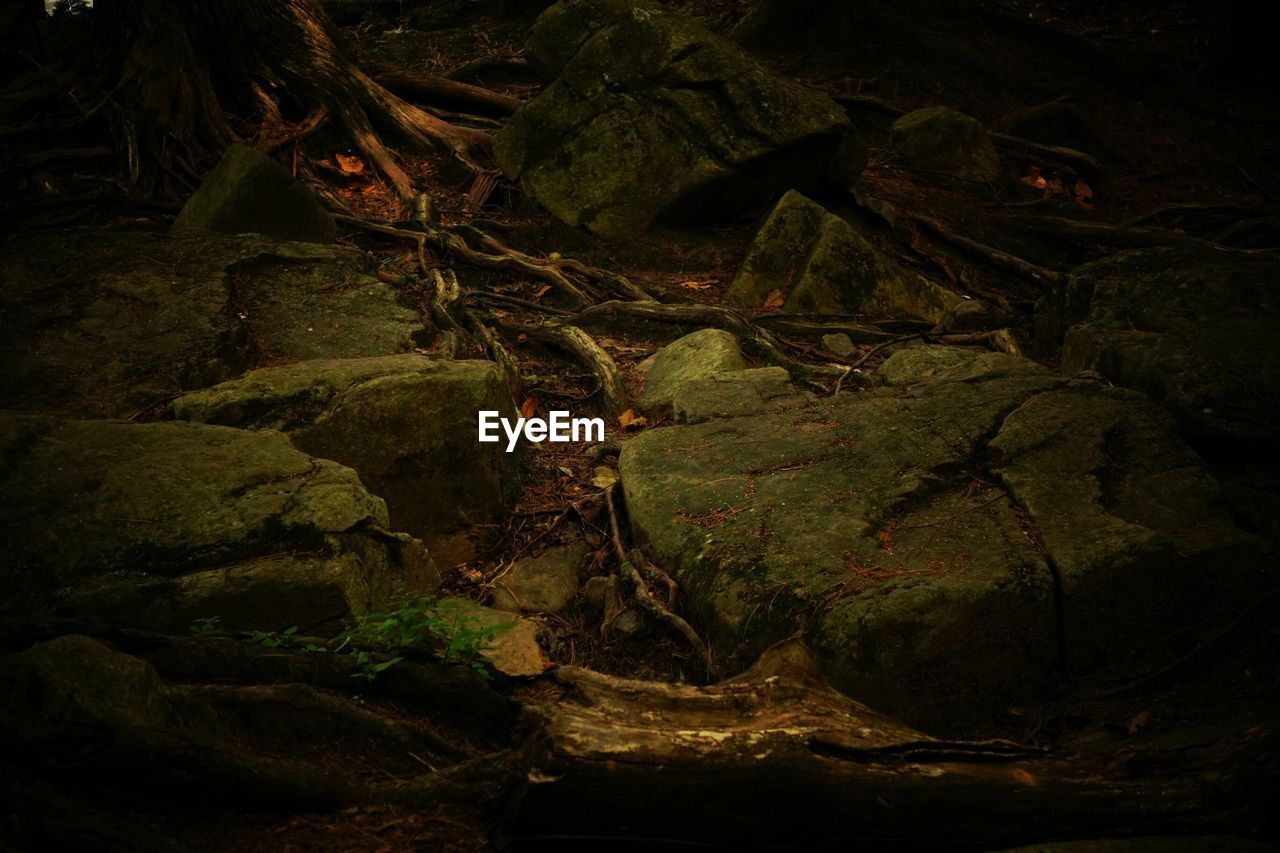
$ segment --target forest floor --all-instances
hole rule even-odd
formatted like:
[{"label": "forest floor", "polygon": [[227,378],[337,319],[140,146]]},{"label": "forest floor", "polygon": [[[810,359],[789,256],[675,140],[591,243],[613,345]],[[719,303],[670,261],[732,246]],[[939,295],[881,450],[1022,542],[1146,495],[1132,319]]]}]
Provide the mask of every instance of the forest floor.
[{"label": "forest floor", "polygon": [[[1071,0],[1001,0],[982,15],[948,20],[909,43],[868,38],[855,45],[779,44],[765,55],[782,73],[840,98],[869,151],[862,189],[949,231],[1063,272],[1116,250],[1108,241],[1010,231],[1007,221],[1025,216],[1058,216],[1105,225],[1156,224],[1205,240],[1226,239],[1242,250],[1275,247],[1279,229],[1272,214],[1280,197],[1280,113],[1264,92],[1224,69],[1220,17],[1202,3],[1078,3]],[[1049,699],[1019,704],[961,733],[969,739],[1003,739],[1041,749],[1111,743],[1140,734],[1152,739],[1280,726],[1280,614],[1260,605],[1136,682],[1063,679]],[[587,542],[595,569],[615,560],[608,515],[593,480],[598,466],[612,466],[622,444],[666,422],[619,423],[605,408],[595,374],[557,349],[499,324],[498,335],[522,377],[516,400],[526,412],[571,406],[575,415],[609,417],[608,445],[547,445],[531,456],[533,471],[508,522],[431,544],[448,593],[487,602],[498,577],[514,561],[550,545]],[[500,234],[506,244],[535,258],[564,257],[623,274],[662,301],[718,306],[767,210],[754,208],[709,226],[663,224],[625,241],[607,241],[559,222],[506,180],[476,192],[475,174],[448,155],[403,152],[404,169],[432,194],[444,225],[476,224]],[[65,790],[141,820],[161,836],[193,849],[294,850],[488,849],[506,830],[493,807],[364,805],[334,811],[246,810],[197,801],[180,806],[121,791],[104,798],[88,785]],[[1006,167],[1022,178],[1005,184],[958,182],[899,167],[885,152],[890,126],[898,114],[937,103],[952,106],[997,129],[1012,111],[1067,97],[1089,116],[1105,173],[1095,177],[1036,153],[1005,149]],[[436,76],[487,58],[519,59],[532,16],[459,14],[441,28],[418,28],[425,19],[386,14],[370,3],[368,12],[341,18],[361,57]],[[887,229],[846,194],[821,199],[830,209],[859,221],[876,247],[918,275],[1010,310],[1025,347],[1052,368],[1057,355],[1032,350],[1030,318],[1041,287],[922,228]],[[627,638],[607,629],[597,612],[575,604],[560,613],[537,616],[550,662],[660,683],[698,682],[701,662],[679,635],[655,624]],[[299,142],[292,157],[360,217],[395,219],[395,193],[369,168],[349,166],[358,155],[337,131],[325,128]],[[468,291],[499,295],[484,304],[491,319],[533,326],[569,312],[572,304],[542,280],[457,265]],[[618,366],[633,400],[644,385],[642,362],[691,327],[634,325],[596,337]],[[376,255],[383,275],[419,304],[418,258],[404,239],[341,226],[340,241]],[[867,343],[844,360],[832,359],[817,340],[783,337],[792,359],[871,370],[893,351]],[[523,706],[553,705],[565,695],[562,686],[536,679],[498,686]],[[741,0],[692,0],[678,5],[716,30],[742,13]],[[1257,477],[1255,457],[1220,453],[1207,459],[1226,487]],[[539,88],[528,80],[491,71],[468,79],[489,89],[528,100]],[[383,772],[375,758],[362,770],[348,763],[360,750],[336,744],[333,774],[374,777]],[[360,700],[385,718],[411,720],[414,714],[393,696]],[[1272,578],[1276,573],[1273,524],[1257,531]],[[138,221],[139,212],[97,214],[100,227]],[[821,376],[810,390],[830,396],[838,380]],[[777,312],[761,306],[754,319]]]}]

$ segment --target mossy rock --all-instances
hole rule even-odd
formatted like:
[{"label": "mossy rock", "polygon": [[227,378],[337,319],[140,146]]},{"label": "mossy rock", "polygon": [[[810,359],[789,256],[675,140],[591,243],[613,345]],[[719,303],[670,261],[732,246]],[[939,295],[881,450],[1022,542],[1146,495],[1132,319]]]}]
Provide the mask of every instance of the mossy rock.
[{"label": "mossy rock", "polygon": [[844,220],[799,193],[791,190],[783,196],[753,240],[724,299],[742,308],[760,308],[775,289],[785,295],[784,312],[867,313],[940,322],[963,301],[960,296],[902,268],[883,254]]},{"label": "mossy rock", "polygon": [[[911,369],[899,353],[895,386],[847,393],[777,413],[746,415],[651,430],[625,443],[619,466],[632,531],[649,556],[677,577],[722,664],[746,665],[767,645],[803,630],[833,684],[879,709],[942,731],[986,718],[1048,691],[1060,650],[1056,609],[1065,606],[1072,661],[1082,669],[1105,663],[1128,675],[1160,657],[1137,642],[1138,633],[1153,641],[1177,630],[1199,635],[1222,614],[1248,603],[1241,591],[1258,582],[1246,538],[1222,512],[1213,481],[1168,426],[1149,419],[1154,408],[1134,394],[1094,399],[1036,363],[1003,354],[929,348]],[[1103,404],[1098,431],[1135,429],[1126,440],[1153,449],[1150,464],[1125,451],[1107,468],[1085,444],[1065,438],[1049,464],[1040,464],[1035,448],[1055,446],[1063,421],[1039,415],[1052,400],[1063,403],[1069,437]],[[1055,592],[1058,554],[1070,565],[1071,542],[1093,550],[1074,591]],[[1047,501],[1063,482],[1076,497],[1074,501]],[[1136,533],[1136,538],[1095,534],[1113,527]],[[1126,643],[1148,657],[1112,654]],[[1169,544],[1164,550],[1135,548],[1144,542]]]},{"label": "mossy rock", "polygon": [[495,153],[503,169],[553,214],[565,222],[605,236],[626,236],[643,230],[657,220],[716,216],[740,207],[745,201],[766,198],[793,184],[825,175],[849,125],[842,109],[824,95],[783,78],[730,41],[712,34],[692,19],[642,0],[563,0],[540,15],[527,41],[527,55],[554,82],[525,105],[495,137]]},{"label": "mossy rock", "polygon": [[488,361],[440,361],[416,353],[376,358],[308,361],[253,371],[238,379],[175,399],[168,412],[176,419],[246,428],[283,430],[302,451],[352,467],[368,489],[387,501],[392,527],[417,535],[453,531],[465,525],[495,521],[518,497],[523,455],[505,452],[502,444],[481,444],[476,441],[478,411],[491,409],[513,418],[516,410],[500,370]]},{"label": "mossy rock", "polygon": [[125,232],[45,233],[0,249],[0,310],[5,330],[0,347],[6,369],[0,377],[0,403],[8,409],[83,417],[131,417],[182,392],[215,384],[269,361],[372,356],[409,351],[430,341],[431,333],[415,310],[391,286],[378,280],[367,257],[342,248],[300,243],[277,243],[261,237]]},{"label": "mossy rock", "polygon": [[1200,446],[1271,448],[1278,435],[1276,414],[1280,407],[1280,309],[1273,283],[1280,278],[1280,263],[1269,256],[1195,247],[1168,247],[1119,253],[1077,269],[1051,294],[1042,299],[1036,309],[1037,339],[1047,350],[1061,341],[1062,370],[1071,373],[1092,370],[1116,384],[1142,391],[1174,413],[1183,433]]},{"label": "mossy rock", "polygon": [[684,384],[695,380],[744,369],[746,364],[737,340],[733,334],[720,329],[703,329],[680,338],[658,351],[648,369],[643,394],[636,404],[638,410],[648,416],[653,416],[670,414],[674,397]]},{"label": "mossy rock", "polygon": [[980,122],[951,108],[936,106],[911,112],[899,118],[892,126],[889,148],[897,161],[914,168],[932,171],[970,181],[990,181],[1000,176],[1001,169],[999,155]]},{"label": "mossy rock", "polygon": [[332,243],[336,236],[336,223],[313,193],[270,157],[250,147],[237,143],[230,145],[217,165],[183,207],[172,227],[177,231],[197,231],[230,234],[258,233],[277,240],[319,243]]},{"label": "mossy rock", "polygon": [[499,610],[515,612],[559,612],[573,602],[577,595],[579,586],[579,574],[589,550],[584,542],[549,548],[540,555],[516,560],[494,583],[493,607]]},{"label": "mossy rock", "polygon": [[[300,453],[283,434],[186,423],[135,424],[111,421],[62,421],[49,418],[5,415],[0,421],[0,551],[11,596],[17,602],[44,606],[57,602],[77,611],[94,613],[100,598],[84,590],[97,589],[105,610],[125,623],[173,625],[172,613],[193,614],[189,601],[210,603],[204,616],[238,620],[246,614],[235,592],[278,596],[279,614],[266,596],[253,609],[264,621],[252,627],[278,629],[301,623],[335,625],[338,619],[373,608],[401,588],[427,590],[439,583],[435,568],[420,541],[390,531],[385,503],[365,490],[354,470]],[[305,599],[316,604],[304,614],[296,604]]]},{"label": "mossy rock", "polygon": [[687,381],[676,387],[672,397],[672,412],[676,422],[693,423],[739,415],[785,411],[805,406],[812,399],[811,395],[796,388],[786,370],[776,366],[726,372]]}]

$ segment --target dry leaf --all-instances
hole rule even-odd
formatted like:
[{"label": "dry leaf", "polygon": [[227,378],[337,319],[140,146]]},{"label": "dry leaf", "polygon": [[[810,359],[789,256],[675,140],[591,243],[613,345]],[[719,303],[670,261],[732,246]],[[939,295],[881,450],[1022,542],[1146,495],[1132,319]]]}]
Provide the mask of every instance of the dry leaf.
[{"label": "dry leaf", "polygon": [[523,418],[532,418],[537,412],[537,402],[535,398],[531,397],[527,397],[521,407],[520,413]]},{"label": "dry leaf", "polygon": [[628,409],[618,418],[620,426],[623,430],[642,428],[647,424],[647,419],[636,415],[633,409]]},{"label": "dry leaf", "polygon": [[1151,716],[1149,710],[1143,710],[1133,717],[1128,724],[1127,731],[1129,735],[1134,735],[1147,725]]},{"label": "dry leaf", "polygon": [[594,469],[592,483],[596,487],[602,489],[606,489],[618,482],[618,475],[613,469],[603,466],[599,466]]},{"label": "dry leaf", "polygon": [[334,158],[341,172],[350,175],[360,174],[364,172],[365,166],[364,162],[357,156],[349,156],[341,154],[335,154]]},{"label": "dry leaf", "polygon": [[1035,166],[1031,166],[1027,175],[1020,179],[1020,181],[1030,186],[1042,189],[1047,188],[1047,181],[1042,176],[1039,168]]},{"label": "dry leaf", "polygon": [[680,287],[693,290],[701,291],[711,289],[717,282],[713,280],[702,281],[693,280],[680,283]]},{"label": "dry leaf", "polygon": [[520,333],[517,337],[517,342],[523,343],[528,341],[528,335],[525,333]]},{"label": "dry leaf", "polygon": [[785,302],[785,299],[781,289],[774,289],[768,293],[767,297],[762,307],[768,310],[775,310],[781,308]]},{"label": "dry leaf", "polygon": [[1082,201],[1093,199],[1093,192],[1091,188],[1085,181],[1078,179],[1073,188],[1073,192],[1077,199]]},{"label": "dry leaf", "polygon": [[539,288],[533,295],[533,299],[540,299],[548,293],[552,289],[551,285],[547,284]]}]

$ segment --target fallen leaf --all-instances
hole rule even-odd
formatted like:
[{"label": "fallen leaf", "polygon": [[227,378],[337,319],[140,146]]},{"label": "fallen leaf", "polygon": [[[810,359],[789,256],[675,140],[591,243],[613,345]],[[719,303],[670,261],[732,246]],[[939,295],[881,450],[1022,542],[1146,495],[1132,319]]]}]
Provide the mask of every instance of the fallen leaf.
[{"label": "fallen leaf", "polygon": [[535,398],[531,397],[527,397],[523,403],[520,410],[521,416],[527,419],[533,417],[537,412],[537,402]]},{"label": "fallen leaf", "polygon": [[1147,725],[1150,720],[1150,712],[1147,710],[1143,710],[1133,717],[1129,722],[1127,728],[1128,735],[1133,735],[1137,733]]},{"label": "fallen leaf", "polygon": [[1082,201],[1093,199],[1093,192],[1091,188],[1085,181],[1078,179],[1073,188],[1073,192],[1077,199]]},{"label": "fallen leaf", "polygon": [[1016,768],[1011,772],[1015,779],[1020,783],[1027,786],[1034,787],[1038,785],[1036,778],[1031,773],[1024,769],[1020,768]]},{"label": "fallen leaf", "polygon": [[605,466],[599,466],[594,469],[594,474],[592,479],[592,483],[596,488],[605,489],[613,485],[618,482],[618,475],[614,470]]},{"label": "fallen leaf", "polygon": [[552,289],[551,285],[547,284],[539,288],[533,295],[533,299],[540,299],[548,293]]},{"label": "fallen leaf", "polygon": [[556,466],[559,473],[568,478],[574,478],[574,472],[570,469],[564,466]]},{"label": "fallen leaf", "polygon": [[693,280],[680,283],[680,287],[693,290],[701,291],[711,289],[717,282],[714,280],[702,281]]},{"label": "fallen leaf", "polygon": [[647,419],[636,415],[633,409],[628,409],[618,418],[620,426],[623,430],[636,429],[643,427],[647,425]]},{"label": "fallen leaf", "polygon": [[364,162],[357,156],[349,156],[335,153],[334,158],[341,172],[349,175],[360,174],[364,172],[365,166]]},{"label": "fallen leaf", "polygon": [[774,289],[768,293],[767,297],[762,307],[767,310],[775,310],[781,308],[785,302],[781,289]]},{"label": "fallen leaf", "polygon": [[1030,186],[1043,189],[1047,187],[1047,181],[1042,176],[1039,168],[1035,166],[1031,166],[1028,171],[1027,175],[1020,179],[1020,181]]},{"label": "fallen leaf", "polygon": [[523,343],[528,341],[528,335],[525,333],[520,333],[517,337],[517,342]]}]

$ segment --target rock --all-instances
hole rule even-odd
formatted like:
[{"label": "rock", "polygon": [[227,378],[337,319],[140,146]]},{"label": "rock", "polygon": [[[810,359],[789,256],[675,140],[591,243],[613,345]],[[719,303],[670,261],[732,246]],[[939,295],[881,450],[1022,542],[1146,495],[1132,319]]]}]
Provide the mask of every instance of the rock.
[{"label": "rock", "polygon": [[791,190],[783,196],[753,240],[734,279],[724,296],[727,302],[745,308],[760,308],[776,289],[785,294],[784,312],[867,313],[938,322],[962,300],[958,295],[902,268],[874,247],[849,224],[799,193]]},{"label": "rock", "polygon": [[481,606],[467,599],[457,598],[445,598],[436,605],[436,613],[448,622],[452,632],[482,633],[488,635],[479,643],[479,651],[498,673],[512,678],[534,677],[542,674],[551,666],[537,640],[538,626],[533,622],[505,612]]},{"label": "rock", "polygon": [[527,192],[561,220],[605,236],[623,236],[643,230],[656,220],[737,212],[749,200],[768,198],[786,187],[823,179],[849,125],[843,110],[828,97],[783,78],[730,41],[712,34],[692,19],[643,0],[562,0],[538,17],[525,47],[530,61],[555,81],[522,108],[495,137],[495,154],[508,176],[520,179]]},{"label": "rock", "polygon": [[900,386],[924,382],[945,374],[960,366],[974,361],[974,351],[949,346],[935,345],[919,345],[901,349],[885,360],[877,370],[876,379],[889,386]]},{"label": "rock", "polygon": [[823,335],[821,339],[822,345],[829,351],[838,355],[847,357],[852,355],[857,351],[854,344],[847,334],[840,333]]},{"label": "rock", "polygon": [[1078,104],[1060,99],[1030,107],[1012,111],[1000,122],[1000,129],[1006,133],[1046,145],[1070,148],[1097,157],[1109,156],[1112,150],[1094,117]]},{"label": "rock", "polygon": [[382,355],[407,351],[429,342],[431,336],[413,307],[404,303],[394,288],[376,279],[367,258],[348,250],[311,244],[280,244],[257,237],[100,232],[50,233],[0,247],[0,311],[4,328],[0,350],[6,369],[0,373],[0,406],[25,411],[91,417],[131,417],[182,392],[227,380],[265,361]]},{"label": "rock", "polygon": [[550,548],[539,556],[516,561],[506,573],[496,580],[492,606],[498,610],[513,612],[521,611],[554,613],[562,610],[575,600],[578,590],[579,571],[588,552],[586,543],[578,543],[573,545]]},{"label": "rock", "polygon": [[283,167],[268,156],[250,147],[236,143],[229,147],[217,165],[183,207],[172,227],[178,231],[198,231],[228,234],[258,233],[277,240],[319,243],[332,243],[336,235],[336,223],[315,196]]},{"label": "rock", "polygon": [[951,108],[937,106],[910,112],[893,123],[889,147],[894,156],[904,165],[941,173],[966,180],[991,181],[1001,174],[999,155],[980,122]]},{"label": "rock", "polygon": [[693,379],[679,385],[673,393],[672,411],[676,422],[695,423],[717,418],[746,414],[782,411],[804,406],[813,397],[795,388],[786,369],[775,366],[722,373],[709,377]]},{"label": "rock", "polygon": [[1120,253],[1076,269],[1062,286],[1039,302],[1036,313],[1037,338],[1046,346],[1062,340],[1061,368],[1068,373],[1092,371],[1119,385],[1143,391],[1175,414],[1184,435],[1200,445],[1270,447],[1279,435],[1275,413],[1280,407],[1280,339],[1274,332],[1280,321],[1280,304],[1270,283],[1280,278],[1280,263],[1268,256],[1193,247],[1168,247]]},{"label": "rock", "polygon": [[1037,396],[1009,416],[990,446],[996,457],[993,469],[1017,503],[1027,511],[1059,580],[1066,652],[1074,669],[1131,660],[1139,670],[1171,633],[1185,625],[1228,624],[1240,603],[1249,601],[1256,589],[1257,544],[1235,526],[1225,508],[1219,487],[1196,454],[1177,438],[1172,418],[1138,393],[1085,383]]},{"label": "rock", "polygon": [[747,368],[735,335],[718,329],[704,329],[685,336],[664,347],[657,353],[648,369],[643,396],[636,402],[637,409],[648,417],[670,413],[674,396],[681,385],[692,380]]},{"label": "rock", "polygon": [[313,630],[336,628],[345,617],[370,611],[400,587],[434,590],[439,576],[420,542],[389,531],[386,504],[366,491],[353,470],[298,452],[282,434],[185,423],[142,424],[5,416],[0,421],[0,542],[13,602],[37,607],[57,602],[70,609],[95,613],[99,606],[123,623],[186,629],[192,618],[219,617],[227,623],[273,631],[296,625]]},{"label": "rock", "polygon": [[497,445],[476,442],[477,411],[495,410],[514,418],[515,408],[500,370],[489,361],[441,361],[413,353],[374,358],[307,361],[253,371],[238,379],[180,397],[170,407],[169,414],[176,419],[253,429],[271,429],[286,432],[298,448],[311,455],[334,460],[355,470],[366,487],[387,501],[392,527],[416,535],[454,531],[463,526],[492,521],[509,508],[517,497],[522,457]]},{"label": "rock", "polygon": [[[1239,589],[1257,580],[1243,536],[1222,513],[1211,479],[1172,433],[1150,419],[1151,407],[1133,396],[1108,398],[1098,424],[1141,424],[1156,460],[1148,467],[1125,451],[1110,469],[1085,452],[1054,455],[1061,469],[1036,464],[1034,439],[1052,445],[1059,424],[1036,414],[1036,400],[1076,401],[1070,418],[1087,420],[1092,404],[1080,390],[1033,362],[998,353],[922,348],[918,355],[896,354],[885,367],[897,385],[814,401],[776,414],[759,414],[649,430],[625,443],[619,466],[633,532],[649,556],[677,578],[721,663],[745,665],[763,648],[803,627],[829,678],[840,688],[879,709],[942,730],[984,718],[1046,691],[1058,656],[1054,554],[1071,554],[1068,535],[1091,544],[1079,591],[1062,599],[1075,642],[1081,649],[1107,650],[1159,622],[1168,629],[1146,635],[1153,643],[1175,629],[1202,630],[1224,609],[1243,606]],[[1171,543],[1189,556],[1165,561],[1161,580],[1150,575],[1157,543]],[[1065,481],[1080,501],[1048,504],[1036,488],[1051,492]],[[1000,475],[984,466],[998,433]],[[1151,654],[1145,660],[1108,658],[1118,668],[1152,666]],[[1165,461],[1177,467],[1160,489],[1154,468]],[[1090,530],[1100,526],[1134,534],[1091,538]],[[1199,558],[1214,568],[1211,576],[1191,568]],[[1193,595],[1207,602],[1202,609],[1186,606]],[[1094,482],[1094,500],[1078,490]]]}]

